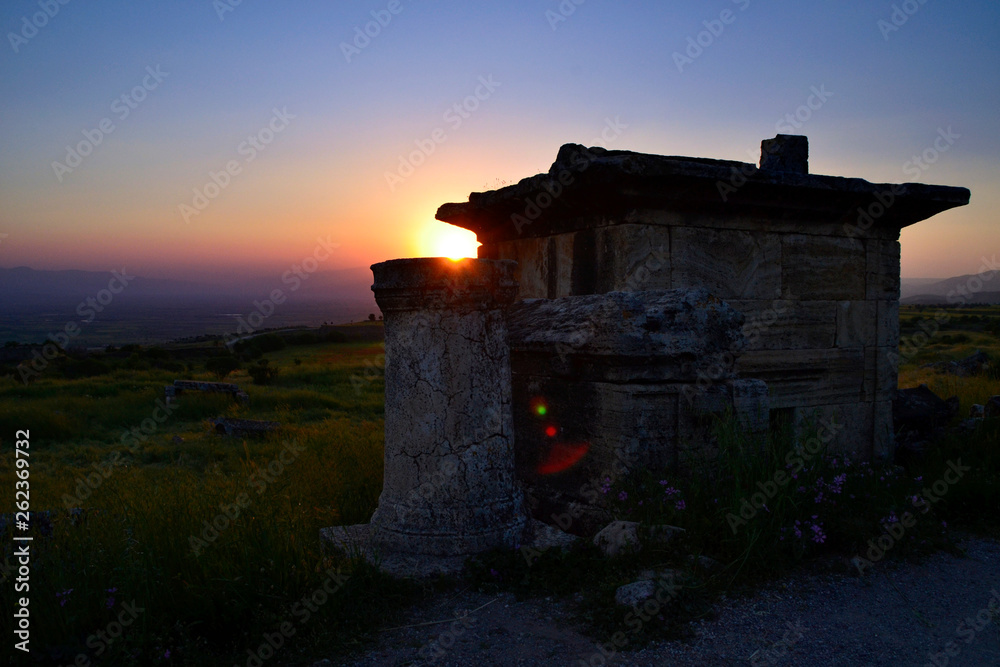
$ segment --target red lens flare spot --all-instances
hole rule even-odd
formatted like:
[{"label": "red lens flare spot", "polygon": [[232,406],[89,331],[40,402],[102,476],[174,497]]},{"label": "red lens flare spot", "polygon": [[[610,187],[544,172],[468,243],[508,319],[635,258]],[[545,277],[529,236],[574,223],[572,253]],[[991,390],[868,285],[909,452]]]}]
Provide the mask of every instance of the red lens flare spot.
[{"label": "red lens flare spot", "polygon": [[589,443],[580,443],[576,444],[562,443],[555,443],[549,452],[547,459],[538,466],[537,471],[539,474],[546,475],[554,474],[568,469],[580,461],[589,449]]},{"label": "red lens flare spot", "polygon": [[554,437],[558,434],[558,429],[554,426],[549,425],[545,430],[545,434],[549,437]]}]

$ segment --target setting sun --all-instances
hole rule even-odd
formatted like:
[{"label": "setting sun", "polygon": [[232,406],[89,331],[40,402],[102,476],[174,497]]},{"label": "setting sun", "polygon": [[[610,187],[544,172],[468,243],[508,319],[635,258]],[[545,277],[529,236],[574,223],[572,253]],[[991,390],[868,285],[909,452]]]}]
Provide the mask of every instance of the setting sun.
[{"label": "setting sun", "polygon": [[467,257],[477,258],[477,249],[480,244],[473,232],[459,228],[449,224],[435,221],[426,230],[424,247],[422,249],[424,256],[447,257],[453,259],[459,259]]}]

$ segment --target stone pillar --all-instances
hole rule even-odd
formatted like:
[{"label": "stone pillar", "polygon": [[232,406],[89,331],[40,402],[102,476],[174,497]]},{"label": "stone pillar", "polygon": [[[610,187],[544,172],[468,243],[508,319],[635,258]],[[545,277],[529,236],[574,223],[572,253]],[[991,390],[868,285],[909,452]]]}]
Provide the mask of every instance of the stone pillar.
[{"label": "stone pillar", "polygon": [[[515,478],[511,408],[511,382],[505,309],[516,297],[515,262],[475,259],[418,258],[394,260],[373,265],[375,298],[385,318],[385,465],[383,490],[366,535],[372,548],[379,553],[386,570],[407,574],[458,569],[465,556],[503,546],[512,547],[522,541],[526,521],[522,492]],[[350,527],[347,534],[357,536],[357,527]]]}]

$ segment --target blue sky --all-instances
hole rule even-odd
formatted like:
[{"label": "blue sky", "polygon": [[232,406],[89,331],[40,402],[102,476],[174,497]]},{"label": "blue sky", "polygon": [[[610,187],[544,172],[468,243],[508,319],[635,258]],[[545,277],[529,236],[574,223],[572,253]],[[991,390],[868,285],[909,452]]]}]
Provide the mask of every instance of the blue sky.
[{"label": "blue sky", "polygon": [[[751,0],[688,3],[553,1],[490,4],[406,1],[265,3],[260,0],[176,2],[9,1],[0,10],[0,201],[0,265],[103,270],[117,267],[151,276],[232,278],[249,272],[278,274],[310,252],[320,236],[341,244],[324,269],[364,265],[394,257],[436,254],[449,229],[432,218],[439,203],[464,200],[469,192],[545,171],[563,142],[592,143],[611,118],[625,128],[607,148],[754,161],[761,139],[777,134],[781,120],[807,102],[814,88],[830,93],[795,131],[810,136],[810,171],[894,182],[913,180],[971,188],[972,204],[903,230],[903,276],[945,276],[976,271],[981,259],[1000,250],[994,212],[1000,204],[994,185],[1000,172],[1000,6],[994,2],[766,2]],[[940,128],[960,136],[917,180],[904,173],[906,163],[932,146]],[[483,79],[497,83],[457,127],[447,110],[475,95]],[[435,149],[400,182],[387,179],[420,142]],[[52,165],[67,162],[67,148],[88,141],[86,132],[102,141],[69,172]],[[201,210],[197,197],[232,162],[239,168]],[[377,34],[347,59],[343,45],[380,16]],[[145,82],[151,85],[122,119],[120,98]],[[679,69],[676,58],[700,38],[703,46]],[[271,139],[260,151],[245,149],[247,137]],[[98,131],[105,118],[114,125],[110,134]]]}]

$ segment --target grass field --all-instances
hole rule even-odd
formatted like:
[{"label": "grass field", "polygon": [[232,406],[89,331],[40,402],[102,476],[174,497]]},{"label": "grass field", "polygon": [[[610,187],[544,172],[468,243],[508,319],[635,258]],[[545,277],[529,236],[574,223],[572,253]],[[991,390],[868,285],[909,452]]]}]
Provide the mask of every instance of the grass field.
[{"label": "grass field", "polygon": [[[180,377],[215,381],[210,373],[120,369],[95,377],[67,381],[49,372],[28,386],[9,377],[0,382],[0,429],[6,447],[16,430],[30,431],[30,499],[32,511],[53,510],[53,537],[35,537],[31,584],[33,651],[46,646],[47,658],[56,664],[70,664],[81,654],[102,664],[219,664],[254,649],[287,618],[295,619],[296,641],[282,647],[284,665],[321,644],[327,649],[350,648],[398,608],[397,599],[413,592],[368,570],[333,560],[319,552],[318,532],[323,526],[367,521],[376,506],[382,480],[382,346],[379,342],[299,346],[267,355],[280,372],[269,386],[255,386],[244,369],[225,378],[250,390],[251,402],[243,407],[225,396],[184,394],[171,414],[162,408],[163,386]],[[263,440],[226,439],[213,432],[207,418],[221,415],[280,421],[281,433]],[[332,601],[311,612],[299,602],[329,581],[331,566],[351,574]],[[106,643],[99,636],[132,602],[144,610],[116,642]],[[14,458],[0,459],[0,476],[11,493],[4,495],[3,512],[13,511]],[[0,595],[6,609],[14,608],[13,573],[7,573]],[[2,547],[10,564],[9,525]],[[70,507],[85,510],[73,517]],[[140,437],[125,435],[135,427]]]},{"label": "grass field", "polygon": [[[250,403],[241,406],[224,396],[185,393],[170,412],[160,404],[164,386],[179,378],[218,380],[204,365],[219,350],[126,351],[82,378],[74,365],[57,365],[27,385],[12,377],[0,378],[0,435],[6,453],[16,431],[29,430],[31,510],[52,510],[50,527],[35,519],[30,579],[32,648],[48,664],[249,665],[266,653],[280,655],[269,664],[295,665],[357,648],[430,588],[387,578],[365,566],[322,553],[317,535],[322,526],[367,522],[377,504],[382,478],[383,392],[381,342],[296,344],[266,351],[264,338],[226,378],[250,392]],[[655,471],[607,483],[614,516],[685,527],[687,534],[667,547],[608,562],[587,544],[566,554],[491,553],[470,565],[475,586],[533,594],[576,595],[579,616],[599,637],[606,628],[621,627],[621,610],[613,607],[614,588],[634,580],[640,569],[670,567],[684,572],[686,584],[669,621],[643,629],[650,634],[683,632],[683,621],[703,614],[714,595],[758,584],[813,556],[862,554],[868,540],[914,507],[909,499],[958,457],[973,470],[909,530],[890,558],[948,547],[946,523],[996,532],[995,508],[1000,506],[1000,425],[993,419],[972,435],[940,441],[916,467],[906,470],[819,457],[799,471],[800,479],[768,500],[768,510],[733,528],[742,502],[786,466],[786,453],[796,445],[787,434],[774,433],[763,453],[724,421],[717,426],[722,458],[713,467],[685,480]],[[919,368],[926,362],[960,358],[980,348],[1000,360],[1000,308],[954,310],[903,359],[900,387],[924,382],[944,396],[959,395],[963,411],[1000,391],[997,375],[958,379]],[[281,421],[282,431],[265,439],[224,438],[214,432],[208,420],[216,415]],[[0,526],[4,563],[0,596],[6,610],[15,606],[11,524]],[[935,309],[902,308],[903,348],[934,319]],[[1,512],[12,512],[16,468],[14,454],[0,458]],[[251,382],[260,354],[278,374],[264,386]],[[706,554],[721,563],[712,573],[688,561],[689,554]]]}]

